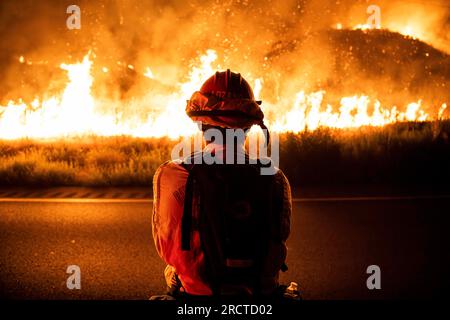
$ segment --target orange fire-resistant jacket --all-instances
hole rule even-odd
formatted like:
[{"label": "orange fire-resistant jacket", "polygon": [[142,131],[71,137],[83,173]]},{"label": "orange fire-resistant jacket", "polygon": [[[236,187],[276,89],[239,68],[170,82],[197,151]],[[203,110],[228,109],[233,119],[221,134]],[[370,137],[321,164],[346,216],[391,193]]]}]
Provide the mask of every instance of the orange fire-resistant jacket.
[{"label": "orange fire-resistant jacket", "polygon": [[[157,252],[166,263],[174,268],[184,289],[188,294],[197,295],[211,295],[212,291],[204,277],[204,254],[201,249],[199,231],[193,227],[190,251],[181,251],[181,224],[183,212],[185,187],[188,175],[188,171],[181,165],[181,161],[168,161],[160,166],[154,175],[153,184],[154,197],[152,226],[153,236]],[[261,281],[262,290],[268,293],[274,290],[278,285],[278,277],[280,269],[286,258],[287,250],[285,244],[290,232],[290,219],[292,207],[290,186],[287,179],[280,169],[276,169],[275,182],[277,188],[283,188],[283,209],[280,213],[282,218],[281,229],[282,242],[273,241],[268,253]],[[203,152],[210,152],[214,149],[216,156],[222,150],[222,146],[211,144],[205,148]],[[197,213],[193,212],[194,218]]]}]

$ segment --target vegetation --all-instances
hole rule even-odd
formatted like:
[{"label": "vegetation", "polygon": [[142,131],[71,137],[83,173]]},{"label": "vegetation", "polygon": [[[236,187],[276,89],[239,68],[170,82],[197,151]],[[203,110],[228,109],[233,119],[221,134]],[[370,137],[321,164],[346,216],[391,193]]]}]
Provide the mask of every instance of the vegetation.
[{"label": "vegetation", "polygon": [[297,185],[345,185],[350,184],[369,185],[400,185],[404,186],[421,185],[439,185],[448,187],[450,179],[450,121],[441,121],[439,122],[409,123],[399,123],[379,128],[367,127],[354,130],[344,130],[322,129],[310,132],[304,132],[298,135],[288,134],[283,137],[280,142],[280,151],[281,167],[289,178]]},{"label": "vegetation", "polygon": [[90,138],[50,141],[17,140],[13,141],[0,141],[0,185],[6,186],[146,186],[151,185],[153,174],[159,165],[170,158],[171,141],[167,139],[141,139],[125,137],[108,138],[104,137],[88,137]]},{"label": "vegetation", "polygon": [[[404,185],[437,184],[446,186],[450,180],[450,120],[418,123],[402,123],[381,127],[368,127],[344,130],[324,128],[297,134],[287,133],[280,136],[280,165],[294,186],[361,184],[400,184]],[[173,141],[167,138],[153,138],[149,139],[125,137],[85,137],[81,139],[42,141],[26,140],[0,141],[0,186],[7,186],[145,186],[150,186],[154,172],[159,165],[170,158],[171,150],[177,141]]]}]

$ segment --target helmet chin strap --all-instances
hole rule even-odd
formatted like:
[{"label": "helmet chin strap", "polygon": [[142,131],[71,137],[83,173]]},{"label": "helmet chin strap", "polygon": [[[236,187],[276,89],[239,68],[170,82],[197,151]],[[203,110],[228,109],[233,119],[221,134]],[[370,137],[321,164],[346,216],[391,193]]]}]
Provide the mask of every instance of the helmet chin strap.
[{"label": "helmet chin strap", "polygon": [[270,134],[268,129],[264,123],[264,122],[262,119],[261,122],[258,124],[262,130],[264,134],[265,138],[265,145],[267,148],[270,144]]}]

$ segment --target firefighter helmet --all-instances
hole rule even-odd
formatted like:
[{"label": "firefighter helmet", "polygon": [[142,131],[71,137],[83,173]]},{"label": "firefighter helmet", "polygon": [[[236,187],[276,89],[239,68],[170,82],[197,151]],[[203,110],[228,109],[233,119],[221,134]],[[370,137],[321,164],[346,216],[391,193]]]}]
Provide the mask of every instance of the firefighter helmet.
[{"label": "firefighter helmet", "polygon": [[229,70],[222,72],[217,72],[203,83],[199,91],[194,92],[190,100],[188,100],[186,110],[187,115],[194,121],[198,121],[205,125],[226,128],[249,128],[255,124],[265,128],[263,121],[264,115],[260,107],[261,101],[256,101],[252,89],[246,80],[238,73],[234,73]]}]

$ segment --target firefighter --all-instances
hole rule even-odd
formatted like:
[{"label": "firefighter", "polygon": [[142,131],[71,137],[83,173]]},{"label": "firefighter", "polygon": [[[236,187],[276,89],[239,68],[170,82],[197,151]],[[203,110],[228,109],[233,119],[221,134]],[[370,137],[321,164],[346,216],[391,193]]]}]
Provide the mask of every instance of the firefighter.
[{"label": "firefighter", "polygon": [[[245,139],[238,139],[237,145],[230,151],[223,138],[220,142],[207,140],[204,149],[181,160],[168,161],[157,169],[153,181],[154,196],[152,226],[153,236],[157,252],[167,265],[164,275],[171,295],[207,296],[216,295],[272,295],[280,289],[279,272],[287,268],[285,264],[287,252],[285,243],[290,233],[291,193],[289,181],[278,167],[272,175],[261,175],[261,161],[248,161],[244,164],[206,164],[194,160],[207,154],[217,157],[225,156],[227,152],[241,153],[249,160],[244,148]],[[206,81],[187,103],[186,112],[191,119],[201,123],[203,132],[214,129],[218,132],[229,130],[243,130],[246,134],[252,125],[260,125],[269,136],[263,122],[264,115],[260,107],[260,101],[255,101],[251,87],[241,75],[228,70],[224,72],[217,72]]]}]

